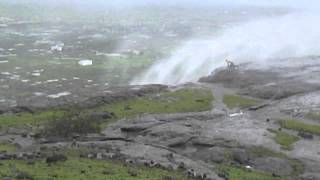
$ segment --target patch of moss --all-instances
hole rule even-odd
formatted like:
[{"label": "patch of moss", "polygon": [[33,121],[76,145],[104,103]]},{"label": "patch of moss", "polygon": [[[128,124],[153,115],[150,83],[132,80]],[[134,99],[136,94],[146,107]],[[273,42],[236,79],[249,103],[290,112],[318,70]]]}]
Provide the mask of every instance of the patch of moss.
[{"label": "patch of moss", "polygon": [[227,175],[229,180],[275,180],[278,179],[269,174],[263,172],[247,169],[243,167],[239,167],[223,165],[220,165],[218,169],[218,171],[222,172],[222,173]]},{"label": "patch of moss", "polygon": [[7,143],[8,142],[0,141],[0,152],[14,152],[18,149],[17,148],[15,145]]},{"label": "patch of moss", "polygon": [[274,140],[279,144],[280,144],[282,149],[288,150],[292,150],[293,148],[293,144],[298,141],[300,140],[300,138],[296,136],[294,136],[282,131],[277,131],[273,130],[275,131],[271,131],[276,134],[275,135]]},{"label": "patch of moss", "polygon": [[145,113],[168,113],[191,112],[195,112],[206,111],[212,109],[212,104],[213,98],[212,94],[209,90],[203,89],[182,89],[177,91],[162,93],[156,96],[152,96],[137,98],[116,103],[108,105],[103,106],[101,109],[102,111],[113,112],[117,119],[125,117],[129,117]]},{"label": "patch of moss", "polygon": [[56,163],[49,166],[43,161],[37,161],[33,164],[29,164],[25,161],[17,160],[11,160],[3,161],[0,170],[0,177],[16,177],[17,172],[23,172],[29,176],[36,180],[54,179],[75,180],[88,180],[86,179],[104,180],[108,179],[113,180],[162,180],[164,176],[171,177],[174,179],[181,180],[187,180],[188,178],[182,175],[178,172],[174,172],[155,168],[150,168],[139,166],[128,166],[118,162],[104,161],[95,160],[80,158],[73,157],[69,157],[67,161],[63,162]]},{"label": "patch of moss", "polygon": [[237,107],[241,108],[244,108],[256,105],[258,102],[257,100],[240,96],[236,95],[224,95],[223,100],[224,104],[230,109],[237,108]]},{"label": "patch of moss", "polygon": [[59,118],[64,116],[65,112],[61,111],[41,111],[43,112],[29,113],[22,113],[10,115],[1,115],[0,118],[0,125],[2,129],[4,129],[10,127],[15,127],[24,125],[29,124],[35,124],[51,120],[56,119],[54,118]]},{"label": "patch of moss", "polygon": [[291,119],[283,119],[278,121],[281,127],[288,129],[296,130],[297,131],[301,131],[318,135],[320,135],[320,127],[319,125],[307,124],[297,120]]},{"label": "patch of moss", "polygon": [[271,157],[286,158],[286,155],[280,152],[277,152],[270,149],[258,146],[257,147],[253,147],[249,149],[250,153],[251,154],[257,157]]},{"label": "patch of moss", "polygon": [[297,176],[302,173],[304,172],[304,166],[299,160],[291,159],[290,162],[291,165],[294,170],[292,174],[293,177]]}]

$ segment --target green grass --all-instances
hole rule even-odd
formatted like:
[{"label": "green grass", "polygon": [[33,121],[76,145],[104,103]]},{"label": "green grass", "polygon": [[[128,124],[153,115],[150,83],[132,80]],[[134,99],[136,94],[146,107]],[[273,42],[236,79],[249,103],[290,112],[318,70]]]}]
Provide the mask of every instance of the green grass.
[{"label": "green grass", "polygon": [[293,129],[291,130],[301,131],[318,135],[320,135],[320,126],[318,125],[308,124],[301,122],[297,120],[291,119],[280,119],[279,122],[280,126],[287,129]]},{"label": "green grass", "polygon": [[286,155],[280,152],[277,152],[267,148],[261,147],[257,147],[259,146],[250,148],[250,154],[251,154],[257,157],[271,157],[286,158]]},{"label": "green grass", "polygon": [[156,96],[151,96],[138,98],[124,101],[102,107],[103,111],[112,112],[116,114],[116,118],[130,117],[136,115],[146,113],[168,113],[191,112],[195,112],[206,111],[212,109],[212,104],[213,98],[212,94],[209,90],[201,89],[183,89],[171,92],[162,93]]},{"label": "green grass", "polygon": [[[131,117],[135,115],[146,113],[168,113],[189,112],[193,112],[204,111],[212,109],[212,104],[213,98],[212,94],[209,90],[205,89],[183,89],[171,92],[166,92],[156,95],[150,96],[146,96],[104,105],[90,109],[79,110],[77,109],[72,110],[68,113],[64,111],[55,110],[51,111],[45,111],[33,113],[23,113],[7,115],[0,115],[0,123],[1,129],[5,129],[11,127],[22,127],[27,124],[34,125],[42,124],[48,122],[52,122],[52,120],[68,120],[67,116],[70,116],[70,112],[74,110],[75,117],[78,117],[80,125],[84,117],[89,117],[90,114],[94,112],[112,112],[115,114],[115,118],[111,120],[106,120],[106,122],[100,122],[104,125],[107,123],[126,117]],[[77,124],[76,119],[73,118],[73,124]],[[70,120],[73,117],[69,117]]]},{"label": "green grass", "polygon": [[253,99],[240,96],[236,95],[226,95],[223,97],[223,101],[226,106],[230,109],[237,108],[237,107],[242,108],[244,108],[252,106],[257,104],[258,102],[258,101]]},{"label": "green grass", "polygon": [[[29,164],[25,161],[15,160],[11,160],[3,161],[0,170],[0,177],[15,177],[18,172],[22,172],[26,173],[31,176],[35,180],[76,180],[85,180],[89,179],[100,180],[162,180],[164,176],[169,176],[177,180],[185,180],[189,179],[182,175],[178,172],[173,172],[165,170],[154,168],[148,168],[140,166],[126,166],[119,162],[103,161],[86,159],[82,158],[72,157],[66,161],[57,163],[49,166],[43,161],[37,161],[33,164]],[[129,171],[134,172],[138,175],[136,176],[131,176]]]},{"label": "green grass", "polygon": [[64,112],[62,111],[41,111],[43,112],[29,113],[22,113],[10,115],[1,115],[0,118],[0,125],[1,129],[4,129],[10,127],[17,127],[22,126],[27,124],[31,124],[32,125],[37,124],[58,118],[64,116]]},{"label": "green grass", "polygon": [[229,180],[275,180],[278,179],[269,174],[262,172],[258,171],[250,170],[244,168],[231,166],[221,165],[218,168],[220,172],[223,172],[227,174]]},{"label": "green grass", "polygon": [[282,149],[288,150],[292,150],[293,148],[293,144],[298,141],[300,140],[300,138],[296,136],[294,136],[282,131],[278,131],[272,130],[271,132],[275,133],[275,135],[274,140],[279,144],[280,144]]},{"label": "green grass", "polygon": [[15,152],[17,149],[17,147],[13,145],[6,142],[0,141],[0,152]]}]

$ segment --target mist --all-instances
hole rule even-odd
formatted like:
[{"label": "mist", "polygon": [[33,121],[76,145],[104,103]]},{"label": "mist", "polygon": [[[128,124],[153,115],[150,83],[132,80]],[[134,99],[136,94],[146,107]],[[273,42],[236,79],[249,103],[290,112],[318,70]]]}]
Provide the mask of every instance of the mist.
[{"label": "mist", "polygon": [[148,84],[152,83],[167,84],[174,84],[197,81],[201,77],[209,74],[217,68],[225,66],[225,59],[229,59],[237,63],[253,62],[257,64],[257,67],[266,67],[272,62],[278,62],[282,59],[295,57],[316,56],[320,55],[320,27],[318,23],[320,14],[316,11],[319,3],[312,1],[303,5],[295,1],[272,1],[256,3],[250,3],[250,1],[238,1],[238,3],[262,6],[271,7],[279,7],[298,8],[285,15],[273,17],[259,18],[240,24],[224,28],[221,33],[213,37],[191,38],[173,53],[170,57],[162,59],[140,76],[136,77],[131,84]]}]

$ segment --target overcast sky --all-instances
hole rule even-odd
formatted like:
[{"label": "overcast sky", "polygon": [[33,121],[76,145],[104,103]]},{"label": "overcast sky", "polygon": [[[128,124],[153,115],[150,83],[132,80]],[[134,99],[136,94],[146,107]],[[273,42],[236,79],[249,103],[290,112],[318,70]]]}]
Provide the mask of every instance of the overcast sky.
[{"label": "overcast sky", "polygon": [[26,3],[35,2],[43,4],[56,4],[54,5],[64,4],[62,5],[68,4],[73,6],[86,7],[113,7],[111,6],[120,7],[140,6],[149,5],[156,5],[179,6],[222,6],[220,5],[227,6],[249,5],[260,6],[264,6],[289,7],[309,9],[319,9],[320,5],[320,0],[156,0],[97,0],[0,0],[0,2],[21,3]]}]

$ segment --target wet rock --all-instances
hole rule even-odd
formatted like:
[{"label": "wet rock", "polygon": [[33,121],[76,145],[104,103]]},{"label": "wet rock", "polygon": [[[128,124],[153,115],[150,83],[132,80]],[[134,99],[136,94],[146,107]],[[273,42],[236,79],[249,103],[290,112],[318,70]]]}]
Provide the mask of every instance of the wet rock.
[{"label": "wet rock", "polygon": [[266,158],[258,158],[253,161],[253,167],[256,169],[267,172],[273,174],[277,176],[287,176],[292,174],[293,173],[293,169],[291,166],[289,161],[285,159],[282,159],[274,157],[268,157]]},{"label": "wet rock", "polygon": [[213,162],[218,163],[222,163],[225,159],[226,154],[226,150],[224,148],[214,147],[215,148],[211,148],[210,151],[210,160]]},{"label": "wet rock", "polygon": [[317,175],[308,174],[300,176],[300,180],[320,180],[320,174]]},{"label": "wet rock", "polygon": [[248,153],[244,150],[240,149],[235,149],[233,150],[232,151],[232,157],[234,161],[241,164],[245,164],[249,163],[250,158]]},{"label": "wet rock", "polygon": [[65,155],[61,154],[56,154],[51,156],[50,156],[46,158],[46,163],[50,165],[50,164],[60,162],[66,161],[68,159]]},{"label": "wet rock", "polygon": [[310,139],[310,140],[314,138],[312,134],[306,132],[300,131],[299,130],[298,136],[299,136],[305,139]]},{"label": "wet rock", "polygon": [[98,112],[91,114],[91,117],[89,118],[92,118],[96,120],[98,120],[109,119],[113,117],[113,115],[111,113],[107,112],[101,112],[99,113]]}]

